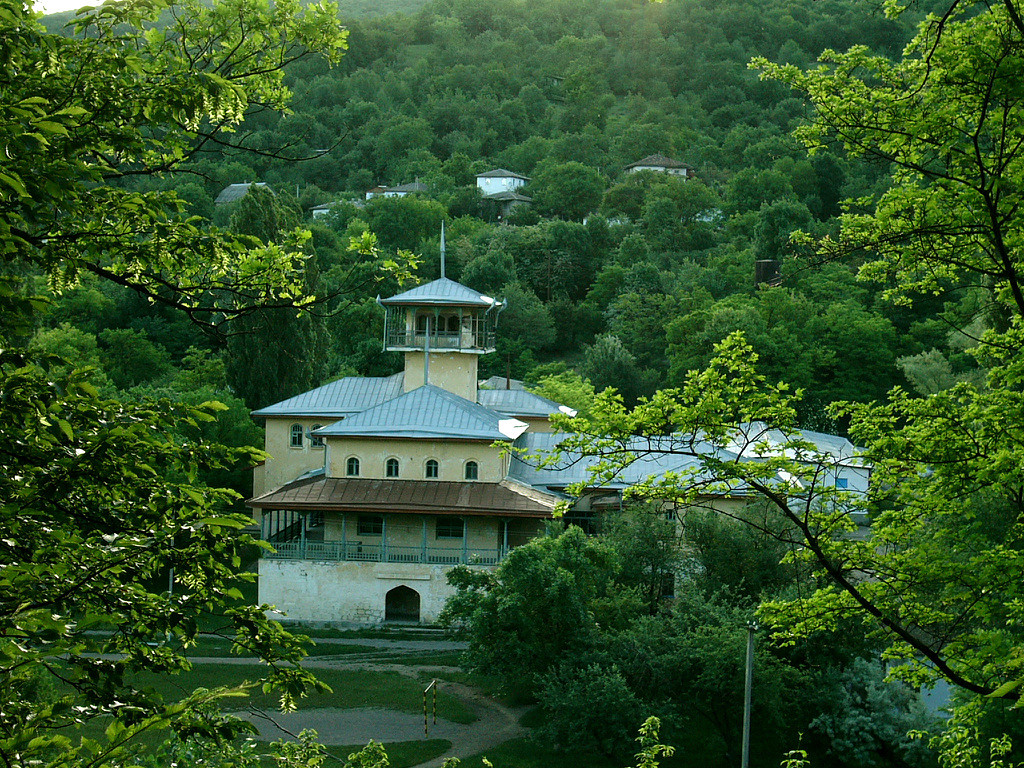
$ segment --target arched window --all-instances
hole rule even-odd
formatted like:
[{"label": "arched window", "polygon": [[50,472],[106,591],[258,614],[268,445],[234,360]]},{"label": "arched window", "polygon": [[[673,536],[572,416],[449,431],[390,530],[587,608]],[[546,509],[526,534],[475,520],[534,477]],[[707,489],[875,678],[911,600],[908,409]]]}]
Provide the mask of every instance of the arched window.
[{"label": "arched window", "polygon": [[290,447],[295,448],[302,448],[303,444],[304,430],[302,424],[293,424],[290,428]]},{"label": "arched window", "polygon": [[387,478],[395,478],[399,477],[399,461],[395,458],[390,458],[386,460],[385,472]]},{"label": "arched window", "polygon": [[431,459],[426,462],[425,469],[425,477],[428,479],[437,479],[439,475],[439,463],[435,460]]},{"label": "arched window", "polygon": [[[321,448],[325,446],[324,438],[319,436],[311,435],[311,447],[317,448]],[[322,428],[323,424],[314,424],[311,428],[311,432]]]},{"label": "arched window", "polygon": [[474,461],[467,461],[465,465],[465,479],[470,480],[478,480],[478,464]]},{"label": "arched window", "polygon": [[354,457],[347,458],[346,467],[346,475],[354,477],[359,476],[360,470],[360,463],[358,458]]}]

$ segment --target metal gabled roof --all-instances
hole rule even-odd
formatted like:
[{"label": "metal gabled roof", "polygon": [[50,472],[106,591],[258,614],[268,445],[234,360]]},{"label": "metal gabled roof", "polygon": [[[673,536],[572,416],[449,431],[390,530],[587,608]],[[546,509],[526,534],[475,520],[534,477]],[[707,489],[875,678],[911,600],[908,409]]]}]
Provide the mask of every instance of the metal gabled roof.
[{"label": "metal gabled roof", "polygon": [[392,187],[384,187],[384,192],[414,193],[417,192],[427,192],[428,188],[427,184],[416,181]]},{"label": "metal gabled roof", "polygon": [[273,191],[266,183],[260,182],[251,183],[247,182],[231,184],[224,188],[218,195],[215,200],[215,204],[224,204],[234,202],[247,195],[252,186],[267,188],[272,194]]},{"label": "metal gabled roof", "polygon": [[[566,452],[557,465],[541,467],[530,457],[548,455],[555,451],[559,442],[568,436],[563,433],[527,433],[515,441],[516,454],[511,462],[509,478],[540,488],[563,488],[574,483],[585,483],[611,489],[622,489],[649,479],[657,479],[671,473],[696,474],[696,479],[700,482],[699,463],[695,457],[676,454],[672,450],[673,438],[635,437],[628,448],[635,452],[638,458],[614,478],[601,480],[592,479],[590,471],[601,460],[597,457],[583,457],[574,452]],[[715,448],[709,444],[697,444],[697,450],[703,445],[708,453],[716,453],[723,459],[735,458],[734,454]],[[728,492],[743,495],[743,489],[737,485]],[[716,488],[716,494],[725,493],[725,488]]]},{"label": "metal gabled roof", "polygon": [[426,284],[413,288],[395,296],[380,300],[383,305],[441,305],[485,308],[500,305],[498,301],[468,287],[447,278],[440,278]]},{"label": "metal gabled roof", "polygon": [[567,413],[575,416],[575,411],[552,400],[524,390],[510,389],[495,390],[491,389],[479,389],[478,394],[478,402],[482,405],[504,414],[512,416],[535,417],[546,417],[556,413]]},{"label": "metal gabled roof", "polygon": [[387,377],[347,377],[252,412],[253,416],[269,417],[276,416],[317,416],[342,418],[378,405],[401,395],[403,391],[404,372]]},{"label": "metal gabled roof", "polygon": [[523,381],[496,375],[479,382],[479,388],[489,390],[505,390],[509,389],[518,390],[526,389]]},{"label": "metal gabled roof", "polygon": [[529,178],[517,173],[501,168],[477,174],[476,174],[475,178],[512,178],[521,179],[525,181],[529,181]]},{"label": "metal gabled roof", "polygon": [[523,433],[528,425],[433,385],[424,385],[386,402],[351,416],[337,423],[314,431],[314,435],[325,437],[362,437],[424,439],[444,439],[510,442]]},{"label": "metal gabled roof", "polygon": [[793,457],[793,450],[784,447],[791,441],[805,441],[813,446],[811,451],[823,457],[828,457],[836,464],[863,465],[862,451],[846,438],[834,435],[808,430],[798,429],[786,431],[771,427],[763,422],[757,421],[741,424],[737,426],[733,444],[729,447],[744,457],[757,458],[787,454]]},{"label": "metal gabled roof", "polygon": [[661,154],[652,154],[626,166],[627,170],[631,168],[643,166],[652,166],[670,168],[679,168],[690,169],[690,166],[685,163],[678,161]]},{"label": "metal gabled roof", "polygon": [[484,199],[493,201],[502,202],[508,201],[517,202],[532,202],[533,198],[525,196],[513,191],[507,190],[490,194],[484,196]]}]

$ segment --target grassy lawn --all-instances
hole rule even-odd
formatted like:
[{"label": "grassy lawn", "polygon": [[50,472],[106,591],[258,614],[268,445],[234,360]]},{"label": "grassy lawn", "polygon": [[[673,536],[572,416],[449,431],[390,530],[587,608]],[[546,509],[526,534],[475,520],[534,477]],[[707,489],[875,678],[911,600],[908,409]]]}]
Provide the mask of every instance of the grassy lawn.
[{"label": "grassy lawn", "polygon": [[409,654],[403,655],[393,652],[382,653],[378,661],[401,665],[420,666],[428,665],[458,667],[463,651],[440,651],[429,654]]},{"label": "grassy lawn", "polygon": [[[384,743],[385,750],[388,756],[390,768],[408,768],[439,756],[449,750],[452,745],[448,740],[432,739],[432,740]],[[364,745],[353,745],[351,746],[328,746],[326,751],[345,763],[349,755],[360,750]]]},{"label": "grassy lawn", "polygon": [[[333,689],[333,693],[315,693],[302,700],[299,709],[332,707],[337,708],[379,707],[416,714],[422,711],[422,684],[417,680],[392,672],[374,672],[359,670],[320,669],[316,671],[317,677]],[[152,688],[168,699],[173,700],[199,687],[233,686],[261,677],[264,668],[259,665],[196,664],[191,672],[173,676],[150,674],[139,675],[134,682],[141,687]],[[471,723],[477,718],[460,700],[445,693],[443,687],[438,698],[438,716],[455,723]],[[255,689],[244,702],[246,706],[270,709],[278,708],[278,697]],[[226,701],[225,707],[241,707],[241,700]]]},{"label": "grassy lawn", "polygon": [[397,627],[374,627],[346,629],[307,627],[300,624],[285,624],[285,629],[294,633],[306,635],[312,638],[383,639],[394,640],[415,640],[446,639],[441,633],[427,632]]},{"label": "grassy lawn", "polygon": [[[185,655],[191,658],[202,657],[231,657],[236,655],[231,653],[232,642],[226,638],[208,635],[201,635],[197,640],[196,645],[185,650]],[[368,645],[316,644],[314,640],[305,647],[309,656],[339,656],[355,654],[380,653],[381,649]]]},{"label": "grassy lawn", "polygon": [[487,758],[496,768],[579,768],[584,765],[588,768],[622,768],[621,763],[617,762],[598,754],[586,752],[557,752],[548,747],[540,745],[526,738],[509,741],[478,755],[465,758],[460,764],[460,768],[484,768],[483,758]]}]

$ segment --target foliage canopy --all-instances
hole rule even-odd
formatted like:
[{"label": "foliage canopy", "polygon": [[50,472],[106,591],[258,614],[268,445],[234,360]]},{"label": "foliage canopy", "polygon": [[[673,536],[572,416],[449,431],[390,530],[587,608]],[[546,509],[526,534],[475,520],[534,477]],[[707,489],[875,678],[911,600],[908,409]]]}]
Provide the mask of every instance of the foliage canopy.
[{"label": "foliage canopy", "polygon": [[[202,439],[204,429],[225,406],[212,401],[184,407],[140,395],[131,403],[103,397],[84,372],[40,350],[20,347],[38,300],[31,297],[33,278],[43,277],[55,292],[68,290],[87,274],[135,291],[150,302],[180,308],[209,327],[259,306],[303,304],[304,235],[295,234],[276,244],[206,228],[183,214],[184,202],[173,192],[139,192],[133,186],[137,178],[173,171],[204,147],[242,144],[232,132],[253,110],[285,111],[289,96],[281,71],[287,63],[318,53],[335,62],[347,45],[333,7],[280,2],[271,7],[247,0],[172,5],[148,0],[104,5],[79,13],[68,35],[47,34],[21,0],[0,1],[0,135],[6,153],[0,173],[0,541],[0,758],[7,765],[137,764],[139,733],[170,727],[187,745],[193,737],[212,745],[217,759],[228,759],[226,741],[245,725],[220,713],[215,703],[242,690],[198,691],[172,703],[135,686],[132,674],[143,669],[171,673],[189,666],[182,650],[195,640],[201,621],[212,621],[241,648],[267,662],[266,686],[276,687],[289,707],[315,679],[296,665],[304,654],[298,637],[286,632],[257,606],[226,607],[241,600],[236,572],[256,552],[256,541],[240,532],[248,518],[232,511],[238,493],[206,485],[204,479],[262,457],[255,449],[231,449]],[[284,762],[317,764],[316,750],[308,744],[281,752]],[[77,738],[78,725],[104,723],[102,738]],[[126,358],[115,370],[128,387],[139,363]],[[110,344],[132,344],[132,333],[104,337]],[[163,359],[153,345],[143,350],[153,362]]]}]

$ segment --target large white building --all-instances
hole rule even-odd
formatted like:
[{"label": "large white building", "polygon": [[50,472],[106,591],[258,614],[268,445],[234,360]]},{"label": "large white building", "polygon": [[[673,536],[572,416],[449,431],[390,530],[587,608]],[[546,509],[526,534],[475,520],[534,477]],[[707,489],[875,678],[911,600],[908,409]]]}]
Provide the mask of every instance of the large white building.
[{"label": "large white building", "polygon": [[[588,480],[588,463],[570,460],[560,467],[537,468],[510,447],[532,455],[553,450],[560,437],[552,432],[550,416],[567,408],[518,387],[478,388],[478,357],[493,351],[503,303],[444,277],[379,302],[385,309],[384,349],[405,353],[404,371],[386,378],[344,378],[254,412],[265,421],[267,461],[256,470],[251,508],[274,552],[259,562],[259,600],[276,606],[291,620],[326,623],[433,622],[453,590],[446,582],[445,572],[455,564],[492,569],[513,548],[540,534],[570,484]],[[583,525],[604,508],[621,504],[621,490],[646,477],[695,470],[697,460],[668,451],[647,453],[617,478],[573,501],[568,518]],[[866,474],[856,461],[849,441],[813,433],[804,433],[837,459],[834,470],[837,487],[866,488]],[[705,499],[710,507],[737,506],[747,502],[742,488]],[[761,434],[773,438],[763,425],[751,425]]]}]

